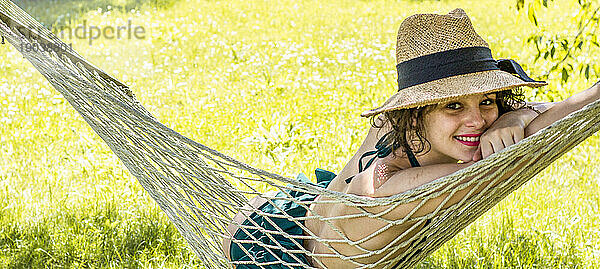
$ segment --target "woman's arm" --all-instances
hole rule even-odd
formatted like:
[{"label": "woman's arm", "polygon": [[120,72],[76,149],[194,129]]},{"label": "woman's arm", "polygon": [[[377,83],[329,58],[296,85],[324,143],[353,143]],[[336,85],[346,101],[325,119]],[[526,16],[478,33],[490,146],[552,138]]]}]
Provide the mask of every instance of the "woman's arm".
[{"label": "woman's arm", "polygon": [[[348,162],[344,168],[338,173],[338,177],[345,179],[355,175],[359,173],[358,169],[358,165],[360,158],[365,152],[375,150],[375,146],[377,142],[384,135],[392,129],[388,125],[378,128],[371,126],[366,137],[361,145],[355,154]],[[383,115],[379,115],[376,120],[376,125],[381,126],[383,122]]]},{"label": "woman's arm", "polygon": [[[472,165],[474,162],[432,165],[424,167],[407,169],[399,172],[394,175],[380,187],[375,190],[370,196],[375,197],[385,197],[400,193],[417,187]],[[543,104],[548,109],[535,118],[525,127],[524,136],[528,137],[539,130],[548,126],[556,121],[594,101],[600,99],[600,83],[596,83],[595,85],[588,89],[572,96],[561,102],[550,104]],[[429,201],[423,207],[418,210],[417,216],[422,215],[435,209],[447,197],[447,193]],[[390,213],[392,218],[400,217],[404,214],[408,214],[420,201],[416,201],[412,203],[403,205]],[[449,206],[461,200],[473,187],[471,186],[455,193],[448,202],[445,207]],[[504,173],[501,178],[500,182],[513,174],[517,169]],[[490,182],[486,182],[474,192],[477,193],[486,186]],[[373,208],[372,210],[377,212],[386,208]],[[467,178],[462,181],[467,181],[471,178]]]},{"label": "woman's arm", "polygon": [[569,114],[582,108],[586,105],[600,99],[600,82],[598,82],[590,88],[574,95],[563,101],[556,103],[546,111],[535,118],[525,129],[525,136],[527,137],[561,119]]},{"label": "woman's arm", "polygon": [[[537,115],[536,116],[543,113],[556,104],[556,102],[527,102],[525,107],[522,109],[529,109],[535,111]],[[532,120],[536,117],[534,117],[530,119]],[[531,121],[528,122],[528,123],[529,124]]]},{"label": "woman's arm", "polygon": [[[436,211],[439,207],[447,208],[460,202],[467,196],[471,197],[487,188],[494,180],[496,185],[507,179],[524,166],[526,162],[523,162],[517,167],[510,171],[503,172],[498,178],[489,178],[479,186],[472,184],[461,190],[454,190],[454,193],[444,192],[437,197],[425,200],[420,199],[404,204],[395,203],[391,205],[355,208],[341,203],[335,204],[331,209],[331,215],[335,216],[354,215],[361,214],[365,211],[375,214],[387,213],[381,215],[381,217],[388,220],[401,220],[410,214],[412,218],[423,216]],[[360,188],[362,192],[353,194],[372,197],[387,197],[408,191],[472,165],[474,161],[463,163],[457,163],[439,164],[402,170],[394,174],[378,188]],[[522,111],[519,113],[528,114],[532,121],[526,125],[525,130],[521,129],[524,137],[528,136],[562,118],[572,112],[600,98],[600,88],[597,84],[593,87],[562,102],[554,104],[545,104],[540,109],[549,108],[539,115]],[[333,222],[350,238],[361,239],[366,235],[379,230],[390,223],[366,217],[359,218],[343,219]],[[396,236],[403,233],[412,227],[414,220],[408,219],[406,223],[389,230]],[[359,245],[366,248],[378,242],[376,236]],[[466,183],[473,179],[467,175],[460,183]],[[543,156],[532,156],[534,162]],[[437,190],[441,192],[446,186],[439,186]],[[373,173],[374,168],[370,167],[367,172]],[[491,173],[495,171],[480,171],[484,173]],[[537,107],[542,104],[532,104]],[[381,237],[386,238],[383,232]],[[523,119],[527,124],[528,119]]]},{"label": "woman's arm", "polygon": [[480,144],[475,155],[473,157],[472,161],[478,161],[487,157],[492,154],[521,141],[525,136],[525,129],[537,116],[551,108],[556,103],[527,103],[524,107],[504,114],[495,121],[492,125],[480,138]]}]

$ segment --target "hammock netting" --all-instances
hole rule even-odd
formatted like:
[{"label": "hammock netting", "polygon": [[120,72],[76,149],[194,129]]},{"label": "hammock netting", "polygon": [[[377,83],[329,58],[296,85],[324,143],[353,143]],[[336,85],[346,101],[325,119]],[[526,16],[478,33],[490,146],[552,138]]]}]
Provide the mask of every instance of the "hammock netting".
[{"label": "hammock netting", "polygon": [[[29,15],[8,0],[0,0],[0,34],[17,49],[26,46],[52,46],[53,50],[21,50],[22,54],[68,101],[120,159],[175,225],[206,268],[233,267],[237,264],[248,263],[263,268],[324,266],[319,258],[336,257],[352,263],[358,268],[408,268],[414,266],[507,196],[566,152],[600,129],[600,102],[595,102],[508,148],[455,173],[399,194],[381,198],[371,198],[337,192],[258,169],[185,137],[157,121],[136,99],[128,87],[85,60]],[[261,230],[275,243],[265,248],[290,254],[301,253],[313,259],[314,266],[306,264],[299,259],[293,262],[280,260],[264,264],[254,260],[231,263],[226,259],[221,246],[223,239],[230,239],[234,244],[252,242],[265,245],[259,240],[238,241],[226,229],[238,211],[248,217],[252,213],[265,216],[269,215],[253,208],[243,210],[251,197],[261,196],[276,207],[272,199],[257,190],[266,187],[283,191],[296,191],[320,195],[324,198],[310,203],[343,204],[357,210],[351,216],[323,217],[310,210],[309,203],[300,201],[285,192],[278,199],[295,201],[318,219],[330,226],[342,239],[319,238],[303,225],[304,217],[283,216],[301,227],[305,235],[289,235],[280,229],[268,230],[252,225],[239,227],[245,233],[256,228]],[[363,239],[350,239],[333,223],[353,218],[371,218],[387,223],[380,229]],[[273,239],[277,236],[292,239],[313,239],[327,246],[333,254],[314,254],[299,246],[299,250],[288,250]],[[381,249],[366,249],[360,245],[380,233],[399,225],[412,226]],[[416,207],[402,219],[385,219],[384,214],[402,205],[416,202]],[[439,197],[444,198],[434,211],[424,215],[415,214],[426,202]],[[332,245],[341,242],[356,247],[361,253],[349,256],[339,253]],[[468,188],[472,188],[456,203],[448,203],[455,193]],[[388,211],[376,214],[368,208],[387,206]],[[364,257],[381,257],[372,263],[364,263]],[[516,171],[509,178],[503,177],[508,171]]]}]

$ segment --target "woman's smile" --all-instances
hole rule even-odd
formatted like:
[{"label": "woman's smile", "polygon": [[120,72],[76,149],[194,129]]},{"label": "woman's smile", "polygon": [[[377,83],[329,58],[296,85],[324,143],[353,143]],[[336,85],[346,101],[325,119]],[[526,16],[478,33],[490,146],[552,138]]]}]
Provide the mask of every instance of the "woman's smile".
[{"label": "woman's smile", "polygon": [[440,163],[454,162],[458,160],[471,160],[480,144],[480,138],[485,131],[498,117],[498,108],[496,102],[496,94],[479,94],[461,97],[454,100],[439,104],[430,112],[425,115],[425,131],[427,139],[430,143],[430,152],[419,156],[424,162],[429,164]]},{"label": "woman's smile", "polygon": [[479,146],[480,140],[479,142],[481,134],[463,134],[465,135],[454,136],[454,140],[455,139],[459,142],[467,146],[474,147],[475,147]]}]

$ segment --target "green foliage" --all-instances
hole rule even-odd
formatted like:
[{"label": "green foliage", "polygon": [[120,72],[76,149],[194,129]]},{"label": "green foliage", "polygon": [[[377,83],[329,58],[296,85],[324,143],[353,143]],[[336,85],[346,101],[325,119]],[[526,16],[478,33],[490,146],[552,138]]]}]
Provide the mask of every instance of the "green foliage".
[{"label": "green foliage", "polygon": [[[548,0],[534,0],[528,3],[528,8],[526,12],[531,23],[541,30],[533,34],[527,39],[528,43],[534,45],[537,51],[535,61],[541,60],[550,67],[542,74],[542,78],[547,79],[552,76],[556,76],[560,77],[560,83],[564,85],[572,77],[584,77],[587,79],[597,79],[600,74],[600,65],[590,52],[595,48],[600,47],[598,40],[598,31],[600,19],[600,5],[597,1],[589,0],[570,0],[573,4],[578,6],[577,14],[569,14],[570,18],[568,22],[571,27],[569,30],[562,32],[551,31],[548,24],[545,28],[538,24],[536,12],[544,12],[548,7]],[[524,12],[525,0],[517,0],[517,8]]]}]

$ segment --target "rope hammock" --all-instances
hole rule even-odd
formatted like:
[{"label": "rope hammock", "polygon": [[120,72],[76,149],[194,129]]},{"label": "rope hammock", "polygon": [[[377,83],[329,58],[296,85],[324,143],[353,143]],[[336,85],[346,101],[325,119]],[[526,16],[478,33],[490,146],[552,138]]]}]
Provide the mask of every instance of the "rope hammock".
[{"label": "rope hammock", "polygon": [[[504,150],[455,173],[402,193],[388,197],[372,198],[330,191],[314,183],[288,178],[256,168],[227,156],[181,135],[157,121],[137,100],[128,87],[85,60],[29,15],[8,0],[0,0],[0,35],[16,48],[51,45],[54,51],[34,50],[21,50],[22,54],[68,101],[120,159],[175,225],[206,268],[223,268],[238,264],[252,264],[261,268],[288,267],[314,268],[298,259],[294,262],[280,260],[262,264],[254,260],[230,262],[225,258],[221,245],[222,239],[230,239],[234,244],[253,243],[266,247],[269,252],[279,251],[288,254],[303,254],[312,258],[314,265],[324,267],[319,258],[336,257],[352,263],[358,268],[408,268],[414,266],[500,201],[569,150],[596,132],[600,127],[600,102],[596,101],[518,143]],[[275,225],[273,230],[267,230],[253,223],[239,227],[246,235],[252,230],[260,230],[275,244],[267,246],[257,237],[241,242],[233,237],[226,229],[236,213],[246,206],[241,212],[247,217],[251,214],[262,215],[269,222],[269,214],[248,206],[249,199],[254,196],[265,197],[270,204],[277,208],[276,200],[292,200],[313,215],[309,217],[293,217],[286,213],[278,216],[296,224],[304,231],[299,235],[290,235]],[[387,223],[381,229],[363,239],[349,239],[333,222],[353,218],[373,218]],[[380,233],[400,225],[411,227],[383,248],[373,250],[362,247],[362,243]],[[317,214],[309,209],[310,203],[343,204],[357,209],[356,213],[348,216],[326,217]],[[299,246],[299,250],[289,250],[274,238],[284,238],[296,245],[299,239],[312,239],[327,246],[333,254],[314,254]],[[307,218],[319,219],[335,230],[341,239],[318,238],[303,225]],[[414,202],[418,205],[403,218],[391,220],[383,217],[384,213],[375,214],[365,209],[386,206],[391,209]],[[427,201],[447,195],[435,210],[423,216],[416,216],[415,212]],[[336,251],[332,246],[341,242],[354,246],[362,253],[346,256]],[[293,197],[291,192],[321,195],[324,199],[308,203]],[[470,187],[475,187],[457,203],[449,205],[448,201],[456,192]],[[258,190],[260,186],[266,186],[282,191],[276,198],[269,198]],[[363,258],[375,256],[382,257],[373,263],[366,263]],[[499,180],[505,173],[512,170],[517,171],[507,179]],[[482,191],[475,192],[482,185]]]}]

